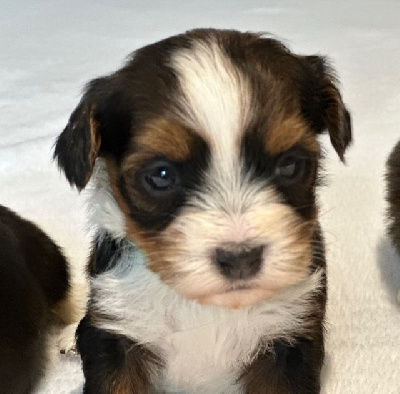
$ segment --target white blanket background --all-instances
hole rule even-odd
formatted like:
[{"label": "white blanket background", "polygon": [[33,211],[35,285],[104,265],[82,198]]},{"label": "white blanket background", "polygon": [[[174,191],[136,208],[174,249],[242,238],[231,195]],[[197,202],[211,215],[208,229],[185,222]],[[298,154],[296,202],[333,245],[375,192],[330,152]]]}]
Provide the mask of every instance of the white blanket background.
[{"label": "white blanket background", "polygon": [[[0,202],[39,224],[62,247],[72,263],[77,281],[84,281],[83,268],[88,251],[89,239],[85,226],[84,196],[71,189],[50,158],[55,138],[62,130],[79,99],[81,88],[89,79],[115,70],[129,53],[140,46],[194,27],[212,27],[273,32],[295,51],[306,54],[320,53],[330,55],[342,81],[344,99],[352,112],[355,142],[347,155],[347,166],[341,165],[325,136],[322,141],[327,151],[326,168],[330,185],[320,190],[321,220],[326,235],[329,278],[328,327],[326,364],[323,375],[323,393],[400,394],[400,306],[395,299],[400,286],[400,259],[394,252],[385,234],[384,218],[385,212],[383,173],[386,157],[400,135],[400,2],[394,1],[242,0],[131,1],[125,0],[51,0],[2,0],[0,4]],[[57,355],[38,393],[80,393],[83,379],[78,358]]]}]

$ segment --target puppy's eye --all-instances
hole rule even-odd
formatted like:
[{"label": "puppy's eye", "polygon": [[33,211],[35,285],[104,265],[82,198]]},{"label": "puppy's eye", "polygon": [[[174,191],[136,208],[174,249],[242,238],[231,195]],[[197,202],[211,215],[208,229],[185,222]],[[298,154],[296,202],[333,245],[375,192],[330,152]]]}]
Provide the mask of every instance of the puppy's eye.
[{"label": "puppy's eye", "polygon": [[293,153],[288,153],[290,154],[283,155],[278,161],[275,167],[274,176],[280,181],[284,183],[291,183],[297,180],[304,174],[305,164],[305,158],[301,156],[297,155]]},{"label": "puppy's eye", "polygon": [[167,190],[173,187],[176,183],[177,178],[175,172],[171,168],[165,167],[159,167],[154,169],[151,173],[146,175],[146,182],[154,189],[161,191]]},{"label": "puppy's eye", "polygon": [[178,170],[174,164],[163,160],[160,160],[152,163],[144,169],[141,173],[140,180],[142,185],[148,193],[153,195],[158,196],[168,195],[177,189],[180,184],[180,176]]}]

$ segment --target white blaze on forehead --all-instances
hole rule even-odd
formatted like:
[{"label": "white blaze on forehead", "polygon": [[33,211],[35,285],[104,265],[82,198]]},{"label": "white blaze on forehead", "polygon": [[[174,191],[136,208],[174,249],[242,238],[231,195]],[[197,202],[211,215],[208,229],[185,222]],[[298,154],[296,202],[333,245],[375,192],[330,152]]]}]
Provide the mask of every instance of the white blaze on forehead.
[{"label": "white blaze on forehead", "polygon": [[172,56],[172,66],[177,73],[180,86],[179,109],[180,115],[186,123],[196,131],[200,133],[210,145],[212,156],[215,163],[219,163],[222,170],[227,170],[238,161],[240,140],[248,122],[251,99],[249,83],[245,77],[214,39],[210,38],[208,40],[194,41],[191,48],[181,50]]}]

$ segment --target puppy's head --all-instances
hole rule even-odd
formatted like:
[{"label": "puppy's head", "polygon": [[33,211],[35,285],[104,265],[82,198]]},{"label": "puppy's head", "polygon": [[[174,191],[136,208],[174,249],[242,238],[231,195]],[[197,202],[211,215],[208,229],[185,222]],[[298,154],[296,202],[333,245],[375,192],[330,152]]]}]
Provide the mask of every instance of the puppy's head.
[{"label": "puppy's head", "polygon": [[111,191],[125,219],[126,236],[141,248],[147,258],[148,268],[158,274],[164,282],[184,296],[202,303],[234,307],[252,304],[267,299],[281,290],[304,279],[310,272],[312,239],[315,230],[317,210],[315,198],[320,150],[316,135],[328,131],[332,144],[341,159],[351,140],[350,116],[343,103],[330,68],[322,57],[294,55],[278,41],[255,34],[212,30],[195,30],[140,49],[124,67],[112,75],[92,81],[56,144],[55,155],[69,182],[82,190],[89,181],[97,156],[106,160]]}]

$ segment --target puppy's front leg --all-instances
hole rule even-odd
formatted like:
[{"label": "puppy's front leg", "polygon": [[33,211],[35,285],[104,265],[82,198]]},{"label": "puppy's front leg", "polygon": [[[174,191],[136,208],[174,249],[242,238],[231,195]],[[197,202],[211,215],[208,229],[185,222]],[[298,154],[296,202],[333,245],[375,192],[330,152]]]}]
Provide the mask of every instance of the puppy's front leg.
[{"label": "puppy's front leg", "polygon": [[82,359],[83,367],[85,378],[84,394],[149,394],[151,385],[151,372],[155,370],[159,365],[159,360],[154,354],[143,346],[137,344],[124,336],[113,334],[97,328],[91,324],[88,315],[82,319],[77,331],[77,347]]},{"label": "puppy's front leg", "polygon": [[246,369],[242,376],[242,380],[245,388],[245,393],[250,394],[318,394],[320,391],[320,372],[323,360],[323,352],[322,337],[310,340],[303,338],[298,339],[295,344],[291,345],[278,342],[274,343],[274,350],[259,355],[257,359],[250,365]]}]

